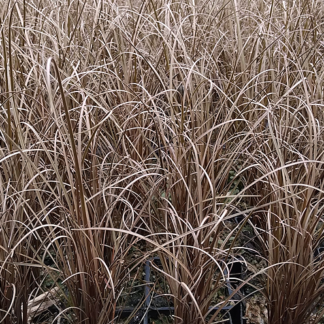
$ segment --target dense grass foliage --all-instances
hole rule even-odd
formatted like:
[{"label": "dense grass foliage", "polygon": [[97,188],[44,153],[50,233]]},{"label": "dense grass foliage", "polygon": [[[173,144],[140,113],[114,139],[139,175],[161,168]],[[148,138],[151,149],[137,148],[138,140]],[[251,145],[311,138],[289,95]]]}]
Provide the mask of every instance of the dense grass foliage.
[{"label": "dense grass foliage", "polygon": [[[56,318],[71,323],[103,324],[116,322],[123,292],[139,267],[151,256],[160,256],[163,269],[157,269],[165,279],[175,307],[174,323],[215,323],[220,311],[210,316],[209,307],[214,304],[214,295],[224,287],[231,264],[238,260],[248,266],[242,252],[252,250],[238,239],[247,226],[252,229],[253,246],[266,262],[267,266],[244,280],[240,286],[251,284],[258,275],[265,284],[257,289],[267,298],[268,324],[318,323],[323,316],[324,262],[321,247],[324,242],[323,205],[324,185],[324,108],[323,103],[324,3],[318,0],[254,1],[233,0],[203,1],[74,0],[51,1],[2,0],[0,11],[0,308],[0,323],[31,323],[38,312],[33,308],[37,302],[56,304],[60,311]],[[229,296],[217,304],[222,309],[234,296]]]}]

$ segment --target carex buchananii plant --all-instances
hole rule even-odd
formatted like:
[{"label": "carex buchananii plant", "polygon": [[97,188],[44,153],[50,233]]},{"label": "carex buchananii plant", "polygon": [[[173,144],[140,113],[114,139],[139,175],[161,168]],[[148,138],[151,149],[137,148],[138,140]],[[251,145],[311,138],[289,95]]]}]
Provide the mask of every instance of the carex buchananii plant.
[{"label": "carex buchananii plant", "polygon": [[[74,323],[110,323],[118,316],[117,301],[129,277],[131,259],[125,259],[136,238],[132,234],[137,232],[137,225],[146,197],[140,194],[145,189],[137,179],[146,177],[151,171],[133,159],[132,139],[125,133],[125,117],[138,99],[124,83],[126,76],[118,76],[124,57],[119,55],[114,43],[109,45],[109,39],[116,36],[114,28],[102,25],[101,20],[113,15],[118,21],[119,13],[113,4],[107,4],[102,8],[94,4],[65,2],[57,6],[45,1],[36,6],[33,2],[18,1],[14,3],[7,1],[1,14],[1,68],[4,72],[1,81],[1,195],[0,282],[1,286],[0,305],[0,321],[4,323],[30,323],[43,307],[46,311],[45,302],[53,303],[60,309],[57,316]],[[96,35],[104,32],[107,48],[101,48],[101,42]],[[110,61],[119,57],[113,72],[109,62],[102,61],[105,57]],[[36,302],[43,295],[42,306],[37,307]],[[111,228],[116,231],[94,230],[94,228]],[[89,16],[96,16],[92,24],[88,24]],[[53,289],[49,291],[45,281],[50,281]],[[111,51],[112,57],[106,57],[107,51]],[[121,52],[127,48],[118,48]],[[44,261],[49,258],[50,264]]]},{"label": "carex buchananii plant", "polygon": [[252,171],[246,177],[249,183],[244,192],[254,195],[249,199],[250,219],[269,266],[266,272],[266,285],[263,291],[268,301],[268,323],[319,323],[323,316],[323,307],[322,298],[324,290],[323,282],[324,264],[322,252],[323,238],[323,114],[322,103],[323,99],[321,74],[323,70],[322,66],[322,44],[318,35],[324,33],[320,16],[323,11],[323,3],[316,1],[310,3],[303,1],[284,1],[279,7],[273,3],[263,7],[259,14],[267,17],[263,40],[260,44],[258,60],[269,70],[259,82],[259,87],[267,90],[262,100],[250,101],[249,110],[260,112],[260,127],[255,127],[255,141],[251,145],[248,155],[253,166]]}]

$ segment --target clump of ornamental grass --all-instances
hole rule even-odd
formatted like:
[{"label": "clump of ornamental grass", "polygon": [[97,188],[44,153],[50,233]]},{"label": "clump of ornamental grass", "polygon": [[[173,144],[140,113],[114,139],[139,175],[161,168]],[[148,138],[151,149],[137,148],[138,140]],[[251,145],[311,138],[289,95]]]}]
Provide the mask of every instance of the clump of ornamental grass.
[{"label": "clump of ornamental grass", "polygon": [[322,307],[324,263],[320,248],[323,240],[323,143],[322,90],[317,86],[322,83],[320,76],[322,72],[322,46],[318,36],[324,31],[318,16],[323,9],[320,2],[295,1],[297,2],[284,2],[278,7],[273,3],[263,7],[261,13],[268,18],[257,57],[261,67],[267,68],[269,72],[260,73],[258,87],[264,89],[263,101],[252,98],[243,115],[259,111],[262,115],[258,124],[254,128],[254,140],[246,154],[253,168],[244,174],[248,184],[242,193],[250,193],[254,196],[245,200],[249,209],[246,214],[254,228],[258,240],[262,247],[263,255],[268,261],[268,267],[266,271],[267,282],[263,291],[268,300],[269,323],[305,323],[311,320],[315,324],[323,318]]},{"label": "clump of ornamental grass", "polygon": [[[157,20],[151,23],[152,16],[138,15],[138,36],[156,25],[154,38],[160,38],[163,48],[157,57],[145,57],[154,66],[165,65],[165,69],[160,69],[156,85],[151,88],[155,79],[153,74],[147,89],[156,91],[148,103],[152,126],[156,133],[151,157],[160,167],[160,185],[152,189],[152,194],[147,210],[145,229],[152,239],[168,251],[162,250],[158,253],[163,269],[155,269],[161,272],[169,286],[169,295],[173,296],[175,322],[204,323],[209,315],[213,300],[218,290],[226,286],[225,279],[229,277],[228,263],[232,262],[235,255],[231,249],[235,235],[235,230],[229,232],[223,237],[224,222],[232,218],[226,204],[230,202],[237,188],[230,179],[230,174],[241,162],[244,133],[237,134],[237,124],[244,124],[244,118],[238,119],[239,111],[235,105],[228,106],[230,99],[222,89],[229,86],[228,81],[219,77],[220,69],[219,65],[212,56],[215,44],[210,40],[217,36],[213,34],[205,38],[204,31],[209,30],[216,15],[225,15],[224,8],[213,5],[195,7],[188,3],[179,9],[175,4],[170,7],[166,6],[151,9]],[[131,115],[128,120],[128,124],[139,124],[137,115]],[[200,27],[194,28],[190,15],[202,23]],[[168,88],[160,90],[160,81],[168,80]],[[228,304],[231,295],[226,301],[217,305],[221,309]],[[208,319],[211,323],[219,312]],[[143,145],[138,147],[137,151],[142,150]],[[136,48],[142,49],[143,43]],[[192,42],[196,43],[193,48]]]},{"label": "clump of ornamental grass", "polygon": [[[140,165],[129,156],[131,142],[123,128],[123,116],[125,107],[132,107],[133,93],[117,81],[111,84],[114,102],[107,98],[108,76],[103,83],[101,73],[97,74],[97,65],[101,65],[99,57],[94,61],[90,49],[96,41],[87,37],[93,26],[85,26],[76,32],[77,25],[97,10],[93,6],[78,5],[50,8],[44,2],[42,8],[24,2],[13,4],[7,3],[7,11],[2,18],[2,65],[5,78],[1,80],[1,133],[2,137],[1,148],[1,262],[0,266],[1,294],[1,320],[5,323],[29,323],[34,316],[30,306],[36,298],[44,293],[44,280],[49,277],[59,290],[55,290],[59,296],[52,296],[53,300],[60,299],[63,305],[58,316],[64,317],[74,323],[106,323],[114,320],[118,314],[116,309],[117,301],[129,276],[131,260],[124,260],[136,239],[132,234],[136,232],[141,210],[145,204],[145,188],[136,179],[144,178],[153,171]],[[72,59],[74,46],[79,48],[79,64]],[[43,260],[53,251],[52,266],[47,266]],[[111,232],[91,229],[108,227],[116,230]],[[60,15],[66,8],[67,20]],[[57,34],[53,34],[52,25],[57,27]],[[52,16],[48,13],[52,10],[56,13]],[[60,21],[64,22],[61,30]]]},{"label": "clump of ornamental grass", "polygon": [[[321,249],[323,238],[323,183],[322,179],[323,165],[321,156],[323,143],[320,135],[321,131],[311,120],[311,130],[303,115],[307,111],[300,100],[300,113],[293,116],[286,107],[281,107],[284,115],[280,119],[275,113],[267,119],[269,129],[260,136],[268,139],[263,141],[253,154],[255,158],[255,172],[258,176],[257,180],[248,187],[254,191],[258,191],[260,198],[252,198],[253,207],[250,213],[250,220],[263,250],[263,254],[268,261],[267,282],[264,292],[269,301],[269,323],[295,323],[306,322],[311,318],[317,322],[321,320],[322,314],[315,314],[322,306],[324,264]],[[283,138],[278,129],[289,134]],[[307,145],[302,143],[303,137]]]}]

